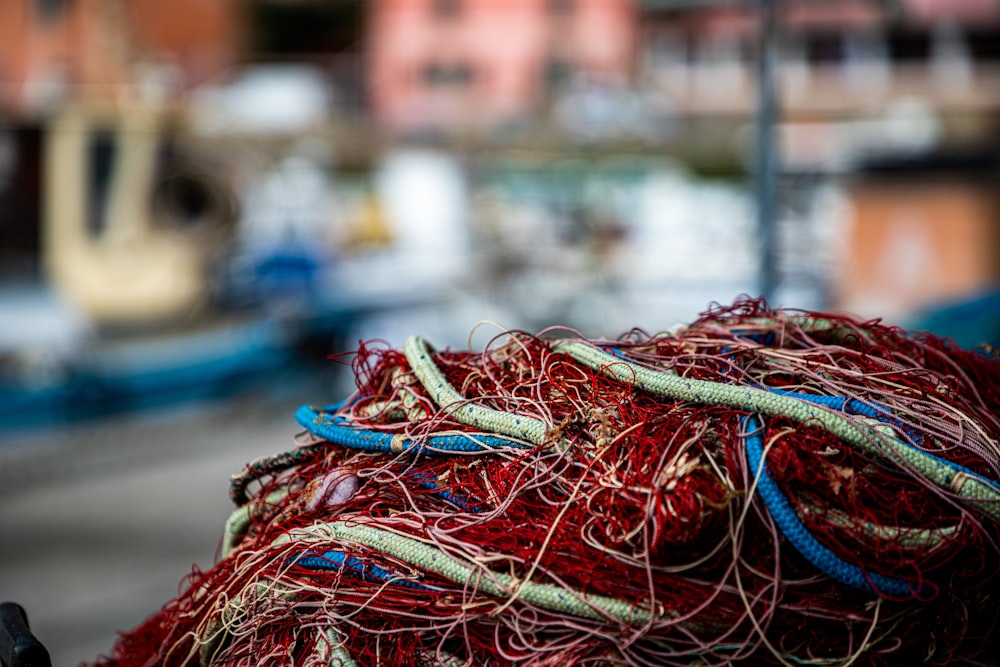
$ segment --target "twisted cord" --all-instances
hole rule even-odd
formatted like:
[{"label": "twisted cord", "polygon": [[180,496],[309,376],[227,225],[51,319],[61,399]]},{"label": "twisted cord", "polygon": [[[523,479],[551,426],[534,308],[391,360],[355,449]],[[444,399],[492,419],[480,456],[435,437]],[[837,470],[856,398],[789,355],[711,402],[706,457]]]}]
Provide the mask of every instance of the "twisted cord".
[{"label": "twisted cord", "polygon": [[452,386],[437,367],[432,358],[432,352],[427,342],[417,336],[412,336],[405,341],[404,352],[412,370],[435,403],[449,417],[459,422],[479,429],[486,432],[505,435],[523,440],[541,446],[547,439],[548,428],[545,423],[532,417],[504,412],[468,403]]},{"label": "twisted cord", "polygon": [[872,572],[865,572],[862,568],[841,559],[824,546],[809,532],[798,518],[789,500],[770,476],[764,457],[763,425],[755,416],[748,416],[745,421],[746,433],[744,437],[746,455],[752,475],[757,481],[757,489],[775,522],[789,541],[809,562],[834,579],[857,589],[895,598],[909,598],[922,595],[925,586]]},{"label": "twisted cord", "polygon": [[985,479],[953,463],[941,459],[870,427],[865,427],[837,413],[801,399],[777,394],[761,389],[723,384],[704,380],[690,379],[640,366],[579,341],[566,340],[554,343],[554,349],[568,354],[581,363],[657,396],[703,404],[721,405],[773,416],[783,416],[799,423],[812,422],[820,425],[833,435],[867,452],[884,458],[889,454],[895,455],[941,489],[952,492],[995,519],[1000,520],[1000,489]]},{"label": "twisted cord", "polygon": [[487,434],[463,432],[433,435],[412,439],[400,434],[386,433],[368,429],[359,429],[348,425],[347,420],[326,413],[313,407],[306,405],[299,408],[295,415],[296,421],[313,435],[331,443],[363,451],[397,454],[447,455],[453,453],[470,453],[517,449],[523,449],[529,446],[519,441]]},{"label": "twisted cord", "polygon": [[509,598],[515,590],[519,591],[518,599],[547,610],[593,620],[605,621],[610,618],[629,625],[643,625],[659,617],[648,609],[636,606],[622,600],[600,595],[582,593],[555,585],[516,580],[513,576],[468,565],[439,549],[412,538],[369,525],[346,521],[315,523],[306,530],[294,530],[279,536],[274,542],[275,546],[294,541],[317,541],[340,540],[358,543],[386,554],[412,565],[437,574],[462,586],[470,586],[479,592],[499,598]]}]

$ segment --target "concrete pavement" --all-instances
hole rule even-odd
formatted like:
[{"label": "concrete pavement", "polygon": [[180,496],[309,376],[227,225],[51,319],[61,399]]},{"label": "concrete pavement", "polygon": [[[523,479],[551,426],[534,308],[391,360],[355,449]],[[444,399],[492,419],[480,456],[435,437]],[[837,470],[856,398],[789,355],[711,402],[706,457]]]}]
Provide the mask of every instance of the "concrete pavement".
[{"label": "concrete pavement", "polygon": [[89,661],[110,650],[118,630],[132,628],[176,595],[180,583],[195,563],[204,568],[212,564],[231,505],[228,496],[228,478],[252,458],[290,448],[297,429],[292,416],[298,404],[330,399],[308,393],[279,399],[252,397],[220,405],[181,408],[139,419],[121,418],[62,431],[0,442],[0,600],[18,601],[27,611],[34,634],[48,647],[55,667]]}]

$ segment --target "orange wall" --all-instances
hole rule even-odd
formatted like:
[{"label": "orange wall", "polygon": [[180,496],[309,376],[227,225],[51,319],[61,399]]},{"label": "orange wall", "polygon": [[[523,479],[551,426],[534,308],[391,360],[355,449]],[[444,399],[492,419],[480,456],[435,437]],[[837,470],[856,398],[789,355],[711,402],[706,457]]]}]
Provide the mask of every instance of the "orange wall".
[{"label": "orange wall", "polygon": [[71,81],[80,41],[80,11],[68,11],[55,20],[42,22],[37,18],[35,3],[30,0],[9,0],[0,3],[0,78],[3,84],[2,102],[5,108],[18,107],[27,93],[23,88],[23,83],[57,67],[62,67]]},{"label": "orange wall", "polygon": [[168,53],[185,74],[185,85],[196,85],[213,76],[234,63],[244,44],[244,30],[247,0],[130,0],[135,36],[148,53]]},{"label": "orange wall", "polygon": [[910,183],[861,184],[852,188],[852,221],[847,238],[845,262],[834,276],[836,308],[864,316],[904,317],[936,303],[980,292],[1000,281],[1000,197],[991,185],[948,180],[927,183],[919,181]]},{"label": "orange wall", "polygon": [[15,82],[23,81],[26,64],[25,32],[23,26],[25,20],[26,4],[17,2],[0,2],[0,108],[8,108],[13,105],[13,101],[16,95]]},{"label": "orange wall", "polygon": [[247,0],[76,0],[65,4],[63,10],[46,19],[39,13],[35,0],[0,0],[0,104],[4,109],[31,113],[33,91],[38,81],[59,72],[70,97],[121,97],[135,81],[133,67],[140,62],[164,59],[179,67],[183,86],[195,85],[235,62],[241,42],[242,11]]}]

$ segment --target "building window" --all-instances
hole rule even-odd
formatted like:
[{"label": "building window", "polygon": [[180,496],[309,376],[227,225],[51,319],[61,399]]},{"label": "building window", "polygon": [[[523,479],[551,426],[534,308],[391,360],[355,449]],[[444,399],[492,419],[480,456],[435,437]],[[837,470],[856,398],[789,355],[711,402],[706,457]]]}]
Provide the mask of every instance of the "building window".
[{"label": "building window", "polygon": [[469,66],[462,64],[450,64],[432,63],[423,70],[423,77],[425,84],[431,87],[440,87],[445,86],[464,87],[470,85],[474,78],[474,71]]},{"label": "building window", "polygon": [[462,10],[462,0],[432,0],[432,10],[433,14],[436,18],[445,20],[449,19],[453,19],[460,15]]},{"label": "building window", "polygon": [[551,58],[545,64],[543,71],[543,80],[546,87],[550,91],[559,89],[566,86],[571,82],[573,73],[573,66],[568,62],[564,60],[556,58]]},{"label": "building window", "polygon": [[36,0],[36,15],[39,21],[43,23],[52,23],[58,21],[66,9],[68,4],[68,0]]},{"label": "building window", "polygon": [[822,65],[838,64],[845,59],[845,41],[843,35],[831,32],[817,34],[811,37],[807,46],[807,57],[810,62]]},{"label": "building window", "polygon": [[574,0],[548,0],[548,8],[550,13],[554,15],[567,15],[573,12],[575,4]]}]

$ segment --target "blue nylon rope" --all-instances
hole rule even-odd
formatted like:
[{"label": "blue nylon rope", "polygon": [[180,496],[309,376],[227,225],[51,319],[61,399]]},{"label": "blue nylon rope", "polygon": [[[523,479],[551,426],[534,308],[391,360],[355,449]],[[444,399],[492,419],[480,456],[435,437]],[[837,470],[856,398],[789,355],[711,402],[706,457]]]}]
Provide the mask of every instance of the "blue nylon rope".
[{"label": "blue nylon rope", "polygon": [[858,399],[850,399],[840,396],[831,396],[801,393],[783,390],[777,388],[761,387],[778,395],[792,397],[836,410],[845,410],[850,413],[876,419],[890,423],[896,423],[889,409],[877,403],[867,403]]},{"label": "blue nylon rope", "polygon": [[936,456],[923,448],[923,437],[900,422],[892,413],[890,409],[876,402],[869,403],[860,400],[837,396],[828,396],[791,392],[769,387],[762,387],[773,393],[803,400],[835,410],[841,410],[853,414],[875,419],[892,426],[906,433],[913,442],[899,441],[904,445],[919,450],[937,463],[944,465],[954,471],[976,479],[987,485],[996,485],[993,481],[963,466],[947,459]]},{"label": "blue nylon rope", "polygon": [[430,588],[410,580],[402,578],[389,570],[374,564],[366,562],[340,551],[328,551],[320,553],[316,551],[308,551],[294,559],[294,564],[303,567],[314,570],[339,571],[346,569],[354,572],[366,580],[380,582],[390,582],[410,588],[421,590],[431,590]]},{"label": "blue nylon rope", "polygon": [[747,416],[745,423],[745,443],[747,459],[753,476],[758,478],[757,491],[775,522],[789,542],[811,563],[829,576],[856,589],[896,598],[911,598],[923,594],[922,587],[914,582],[865,571],[861,568],[840,558],[820,543],[802,524],[789,500],[771,477],[763,460],[764,441],[761,434],[763,429],[759,420],[753,416]]},{"label": "blue nylon rope", "polygon": [[455,452],[466,453],[515,448],[524,449],[531,446],[518,441],[490,434],[467,434],[431,435],[416,441],[406,438],[397,441],[397,449],[393,450],[393,443],[397,436],[393,434],[367,429],[360,429],[349,426],[345,419],[325,415],[311,406],[306,405],[299,408],[295,415],[296,422],[313,435],[324,439],[332,443],[363,451],[387,453],[416,453],[428,455],[445,455]]},{"label": "blue nylon rope", "polygon": [[[926,592],[926,587],[913,582],[864,570],[842,559],[821,544],[801,523],[790,501],[771,477],[763,460],[762,426],[756,417],[749,416],[745,424],[748,433],[745,437],[746,455],[753,475],[758,478],[758,491],[775,523],[792,545],[811,563],[830,577],[856,589],[896,598],[912,598]],[[350,427],[346,419],[320,414],[334,411],[342,406],[343,402],[318,409],[303,405],[295,414],[296,421],[314,435],[335,444],[366,451],[389,453],[397,452],[445,455],[455,452],[477,452],[503,448],[526,448],[523,443],[494,435],[476,434],[475,439],[463,434],[428,436],[418,443],[406,438],[393,449],[394,434]],[[840,396],[826,396],[800,393],[764,387],[770,391],[835,410],[840,410],[878,420],[898,428],[902,426],[886,407]],[[435,481],[420,479],[422,487],[436,490],[442,498],[467,511],[478,512],[480,508],[438,486]],[[980,476],[949,460],[933,457],[953,469],[975,477]],[[622,351],[606,345],[605,349],[624,359]]]},{"label": "blue nylon rope", "polygon": [[[754,386],[776,394],[793,398],[831,409],[878,420],[890,425],[906,434],[913,442],[900,440],[901,444],[920,451],[935,461],[955,471],[976,479],[987,485],[996,485],[994,482],[950,460],[937,456],[923,448],[923,437],[898,420],[889,408],[876,402],[867,402],[857,399],[851,399],[841,396],[831,396],[793,392],[755,384]],[[622,359],[625,363],[634,364],[619,348],[602,344],[601,349]]]},{"label": "blue nylon rope", "polygon": [[480,513],[484,510],[478,505],[472,503],[460,496],[445,489],[441,488],[437,479],[430,475],[415,471],[411,473],[419,483],[421,488],[433,490],[436,495],[465,511],[476,513]]}]

